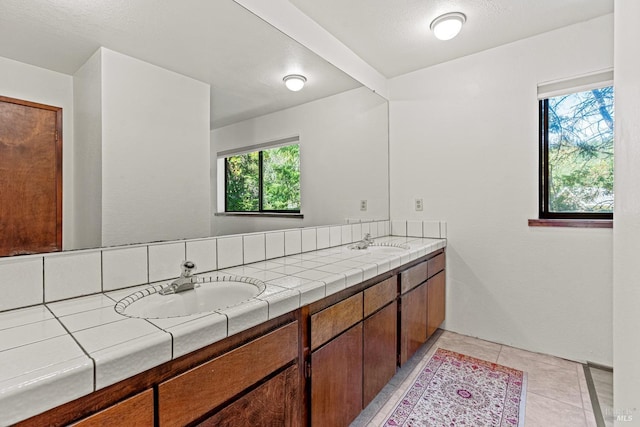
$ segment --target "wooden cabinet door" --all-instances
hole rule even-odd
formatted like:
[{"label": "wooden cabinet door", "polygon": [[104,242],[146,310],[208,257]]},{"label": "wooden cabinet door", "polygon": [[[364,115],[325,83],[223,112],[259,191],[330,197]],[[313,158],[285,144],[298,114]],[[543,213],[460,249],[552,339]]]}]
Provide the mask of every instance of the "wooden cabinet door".
[{"label": "wooden cabinet door", "polygon": [[429,279],[427,283],[428,294],[427,299],[427,338],[433,334],[445,319],[445,271],[441,271],[441,272]]},{"label": "wooden cabinet door", "polygon": [[347,426],[360,414],[362,407],[362,381],[363,367],[362,363],[363,349],[363,332],[362,323],[358,323],[350,329],[312,353],[311,358],[311,427],[322,427],[329,426],[334,427]]},{"label": "wooden cabinet door", "polygon": [[0,96],[0,256],[57,251],[62,250],[62,159],[61,108],[8,98]]},{"label": "wooden cabinet door", "polygon": [[236,401],[226,406],[214,415],[196,425],[203,427],[236,427],[241,426],[292,427],[301,425],[299,406],[300,402],[298,394],[298,366],[294,365],[259,386]]},{"label": "wooden cabinet door", "polygon": [[427,336],[427,281],[421,285],[401,296],[401,312],[400,361],[401,366],[415,353],[426,340]]},{"label": "wooden cabinet door", "polygon": [[363,321],[363,343],[364,347],[363,364],[363,408],[367,406],[396,373],[397,355],[397,302],[395,301]]},{"label": "wooden cabinet door", "polygon": [[74,427],[90,427],[113,426],[136,426],[145,427],[154,425],[154,403],[153,390],[150,389],[116,404],[73,424]]}]

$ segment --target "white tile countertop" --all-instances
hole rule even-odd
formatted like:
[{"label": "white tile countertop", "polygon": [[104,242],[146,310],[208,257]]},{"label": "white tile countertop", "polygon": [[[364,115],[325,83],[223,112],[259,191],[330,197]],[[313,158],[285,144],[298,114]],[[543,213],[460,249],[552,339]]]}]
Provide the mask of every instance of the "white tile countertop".
[{"label": "white tile countertop", "polygon": [[291,311],[386,272],[446,246],[446,239],[439,239],[388,236],[376,238],[376,243],[406,244],[410,248],[396,253],[352,250],[346,245],[295,254],[214,271],[218,273],[250,277],[266,282],[266,289],[256,297],[235,306],[213,312],[163,319],[143,319],[126,317],[117,313],[114,308],[117,301],[149,285],[137,286],[33,306],[0,313],[0,425],[9,425],[105,387]]}]

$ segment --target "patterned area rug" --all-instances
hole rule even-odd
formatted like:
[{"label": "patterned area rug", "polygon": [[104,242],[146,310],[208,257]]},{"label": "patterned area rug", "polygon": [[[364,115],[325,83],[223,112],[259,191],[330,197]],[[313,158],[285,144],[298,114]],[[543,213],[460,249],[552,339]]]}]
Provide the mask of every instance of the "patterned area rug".
[{"label": "patterned area rug", "polygon": [[384,426],[427,426],[520,427],[524,425],[524,409],[526,386],[526,374],[521,371],[454,352],[438,348],[386,421]]}]

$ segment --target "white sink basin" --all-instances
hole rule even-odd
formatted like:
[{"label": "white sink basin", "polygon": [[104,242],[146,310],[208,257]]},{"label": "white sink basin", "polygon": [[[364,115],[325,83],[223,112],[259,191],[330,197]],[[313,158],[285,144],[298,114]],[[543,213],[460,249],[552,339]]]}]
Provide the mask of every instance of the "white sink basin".
[{"label": "white sink basin", "polygon": [[265,290],[265,283],[252,278],[237,276],[214,276],[205,279],[203,283],[198,283],[194,289],[166,295],[162,295],[157,292],[165,286],[158,285],[149,287],[125,297],[116,304],[115,309],[118,313],[128,317],[157,319],[184,316],[215,311],[239,304],[259,295]]}]

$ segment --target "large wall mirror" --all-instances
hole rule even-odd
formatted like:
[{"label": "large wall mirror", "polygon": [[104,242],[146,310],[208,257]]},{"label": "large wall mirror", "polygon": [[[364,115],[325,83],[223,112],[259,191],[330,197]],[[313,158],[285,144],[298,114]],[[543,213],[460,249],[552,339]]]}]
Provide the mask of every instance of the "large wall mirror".
[{"label": "large wall mirror", "polygon": [[[231,0],[195,0],[171,2],[117,0],[86,2],[78,0],[32,1],[6,0],[0,10],[0,68],[0,95],[63,108],[63,250],[343,223],[350,219],[387,219],[389,214],[388,102],[341,71]],[[294,137],[300,146],[300,214],[296,216],[224,215],[220,165],[224,153],[239,152],[245,147],[259,146]],[[308,80],[303,90],[294,93],[284,87],[283,76],[302,73]]]}]

